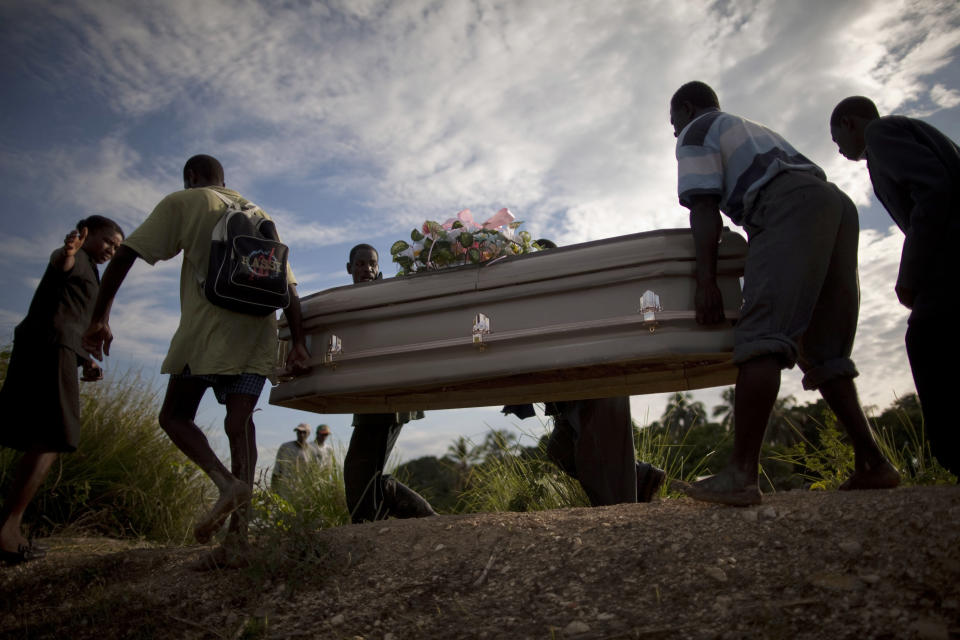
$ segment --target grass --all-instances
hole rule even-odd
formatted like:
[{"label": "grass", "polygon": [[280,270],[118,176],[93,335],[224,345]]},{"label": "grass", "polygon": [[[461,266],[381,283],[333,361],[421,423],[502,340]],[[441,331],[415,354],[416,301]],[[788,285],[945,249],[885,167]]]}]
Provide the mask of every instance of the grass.
[{"label": "grass", "polygon": [[[800,436],[800,441],[785,450],[774,458],[792,465],[796,472],[814,490],[836,490],[854,471],[854,450],[837,427],[835,416],[829,415],[825,421],[817,423],[816,442],[804,436],[801,431],[795,428],[796,433]],[[877,425],[874,429],[875,438],[882,453],[901,472],[901,486],[952,484],[958,480],[939,464],[933,456],[925,436],[923,424],[915,425],[906,411],[897,411],[899,424],[896,428],[886,425]]]},{"label": "grass", "polygon": [[[216,492],[208,478],[177,449],[156,423],[161,401],[154,385],[137,374],[121,373],[102,382],[82,385],[81,405],[82,431],[78,452],[59,457],[25,517],[33,535],[92,532],[115,537],[139,538],[166,544],[192,543],[192,525]],[[338,450],[330,467],[312,466],[302,471],[280,496],[271,491],[264,476],[256,483],[251,521],[252,540],[270,553],[263,554],[263,572],[314,570],[324,554],[318,531],[351,522],[345,502],[342,470],[343,450]],[[483,462],[462,468],[454,513],[530,511],[590,505],[579,483],[548,461],[545,440],[528,433],[539,445],[522,450],[507,441],[489,449]],[[813,431],[795,429],[799,440],[790,446],[767,448],[761,473],[764,491],[803,486],[815,489],[834,489],[853,472],[853,451],[829,414]],[[678,439],[666,428],[642,428],[635,431],[636,458],[664,469],[669,478],[687,480],[715,471],[727,461],[731,434],[713,423],[694,426]],[[917,425],[906,411],[891,410],[884,414],[898,417],[876,427],[877,440],[884,454],[903,472],[903,485],[945,484],[957,481],[932,458],[921,421]],[[19,454],[11,450],[0,450],[0,491],[7,492]],[[0,350],[0,378],[5,374],[8,350]],[[662,498],[671,495],[667,486],[661,489]]]},{"label": "grass", "polygon": [[472,468],[466,482],[466,487],[459,497],[457,511],[463,513],[502,511],[534,511],[566,507],[589,506],[589,500],[576,480],[561,472],[546,459],[545,441],[541,439],[537,447],[537,455],[515,455],[509,450],[503,450],[487,456],[486,460]]},{"label": "grass", "polygon": [[249,577],[259,580],[281,577],[291,588],[304,583],[310,575],[322,570],[330,560],[327,546],[320,540],[319,533],[322,529],[350,523],[350,514],[347,509],[344,490],[342,467],[343,452],[337,450],[330,466],[311,465],[298,469],[298,473],[277,493],[270,488],[266,475],[262,474],[255,484],[250,525],[250,536],[260,551],[255,556],[248,572]]}]

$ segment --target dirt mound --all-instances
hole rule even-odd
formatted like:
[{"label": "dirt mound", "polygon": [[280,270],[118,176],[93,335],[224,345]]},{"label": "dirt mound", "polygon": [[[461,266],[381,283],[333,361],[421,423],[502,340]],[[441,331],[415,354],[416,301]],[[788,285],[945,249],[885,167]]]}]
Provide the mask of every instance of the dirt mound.
[{"label": "dirt mound", "polygon": [[290,552],[260,545],[251,567],[198,572],[189,568],[209,547],[162,548],[100,539],[50,538],[48,559],[0,571],[0,636],[22,638],[357,638],[372,639],[439,638],[960,638],[960,487],[935,487],[876,492],[791,492],[766,497],[761,508],[738,509],[700,504],[685,499],[592,509],[444,516],[422,520],[390,521],[325,530],[292,546],[302,559],[292,562]]}]

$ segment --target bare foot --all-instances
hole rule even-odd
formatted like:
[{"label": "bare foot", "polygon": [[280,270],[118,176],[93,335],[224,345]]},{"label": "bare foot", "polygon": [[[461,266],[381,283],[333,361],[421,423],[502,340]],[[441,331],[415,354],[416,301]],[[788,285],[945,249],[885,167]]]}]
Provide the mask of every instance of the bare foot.
[{"label": "bare foot", "polygon": [[237,545],[226,542],[204,554],[189,566],[194,571],[208,571],[222,569],[235,569],[249,566],[251,549],[248,544]]},{"label": "bare foot", "polygon": [[746,481],[741,474],[728,468],[719,473],[705,478],[688,485],[681,489],[690,497],[697,500],[734,506],[748,506],[761,504],[761,493],[755,482],[751,483]]},{"label": "bare foot", "polygon": [[214,534],[234,511],[250,501],[252,494],[251,488],[240,480],[236,480],[226,491],[221,492],[220,496],[212,509],[195,527],[194,531],[195,539],[202,544],[208,542]]},{"label": "bare foot", "polygon": [[885,461],[875,468],[856,470],[853,475],[838,488],[843,491],[854,490],[885,489],[896,488],[900,482],[900,474],[891,463]]}]

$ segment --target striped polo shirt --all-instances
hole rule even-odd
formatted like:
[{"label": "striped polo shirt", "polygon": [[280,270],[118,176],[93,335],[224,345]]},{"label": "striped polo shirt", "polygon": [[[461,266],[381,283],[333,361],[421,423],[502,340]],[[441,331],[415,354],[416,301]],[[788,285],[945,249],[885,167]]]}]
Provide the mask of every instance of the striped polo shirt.
[{"label": "striped polo shirt", "polygon": [[680,203],[689,208],[691,197],[697,195],[720,195],[720,208],[735,224],[742,224],[760,189],[783,171],[808,171],[825,180],[826,176],[820,168],[797,151],[777,133],[757,123],[720,111],[712,111],[698,117],[688,124],[678,137],[676,151],[678,163],[678,190]]}]

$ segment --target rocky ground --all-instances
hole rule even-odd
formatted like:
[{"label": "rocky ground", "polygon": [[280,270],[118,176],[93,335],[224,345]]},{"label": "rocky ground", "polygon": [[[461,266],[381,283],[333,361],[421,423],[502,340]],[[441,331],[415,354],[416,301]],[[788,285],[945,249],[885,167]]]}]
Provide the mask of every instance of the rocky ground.
[{"label": "rocky ground", "polygon": [[46,560],[0,570],[0,638],[332,638],[392,640],[414,638],[960,638],[960,486],[899,489],[885,492],[792,492],[766,496],[762,507],[741,509],[701,504],[684,499],[603,508],[448,516],[412,521],[387,521],[259,541],[250,567],[199,572],[190,568],[210,547],[161,547],[95,538],[51,538]]}]

